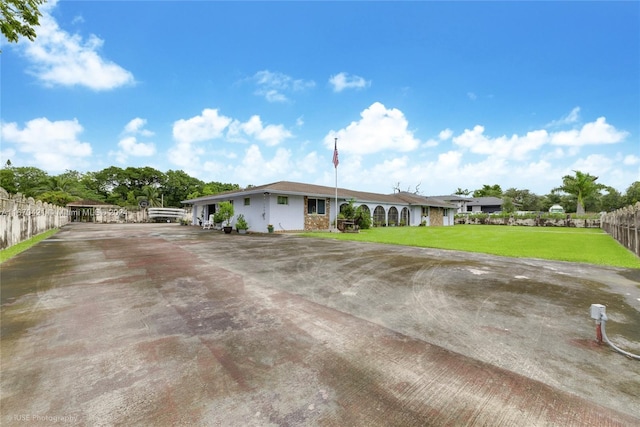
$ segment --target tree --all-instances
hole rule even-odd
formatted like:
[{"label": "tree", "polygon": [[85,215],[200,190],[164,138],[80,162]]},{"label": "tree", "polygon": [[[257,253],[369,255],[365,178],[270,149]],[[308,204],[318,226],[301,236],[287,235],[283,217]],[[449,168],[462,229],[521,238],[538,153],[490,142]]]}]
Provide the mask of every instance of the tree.
[{"label": "tree", "polygon": [[224,222],[225,221],[227,226],[230,226],[231,220],[234,214],[234,207],[232,203],[228,201],[224,201],[219,203],[218,207],[218,211],[220,215]]},{"label": "tree", "polygon": [[522,211],[538,211],[543,210],[542,205],[542,198],[532,193],[528,190],[519,190],[515,188],[508,188],[503,194],[504,197],[510,197],[517,208]]},{"label": "tree", "polygon": [[502,197],[502,190],[500,185],[496,184],[492,186],[484,184],[482,189],[475,190],[473,193],[473,197],[498,197],[498,198]]},{"label": "tree", "polygon": [[161,207],[162,203],[161,201],[161,197],[157,189],[153,186],[147,185],[142,188],[142,195],[138,196],[138,200],[146,200],[149,207]]},{"label": "tree", "polygon": [[11,167],[9,168],[5,168],[0,178],[2,179],[1,186],[11,193],[21,193],[27,197],[34,197],[41,193],[43,188],[47,183],[50,178],[46,172],[36,167]]},{"label": "tree", "polygon": [[513,199],[510,197],[503,197],[502,211],[507,213],[511,213],[515,212],[516,208],[514,204]]},{"label": "tree", "polygon": [[78,199],[74,196],[66,192],[60,191],[45,191],[37,196],[37,200],[59,206],[65,206],[69,203]]},{"label": "tree", "polygon": [[461,189],[459,186],[454,194],[460,196],[468,197],[471,193],[471,191],[467,189]]},{"label": "tree", "polygon": [[165,184],[161,190],[164,197],[164,205],[170,207],[181,207],[181,201],[184,200],[195,198],[201,195],[200,190],[204,187],[204,182],[196,178],[190,176],[181,170],[174,171],[170,170],[166,172],[166,180]]},{"label": "tree", "polygon": [[624,197],[626,205],[632,205],[640,201],[640,181],[635,181],[627,189]]},{"label": "tree", "polygon": [[33,42],[36,37],[35,27],[39,26],[39,18],[42,16],[39,10],[39,6],[43,4],[45,0],[0,0],[0,26],[2,33],[9,42],[17,43],[20,37],[25,37]]},{"label": "tree", "polygon": [[599,202],[599,210],[609,212],[620,208],[624,206],[624,198],[619,191],[612,187],[606,187],[607,193],[601,196]]},{"label": "tree", "polygon": [[606,186],[595,182],[598,178],[587,173],[584,173],[580,171],[574,171],[576,176],[567,175],[562,178],[563,182],[563,185],[552,190],[554,192],[562,192],[576,196],[577,202],[576,213],[582,216],[585,212],[585,199],[592,197],[602,189],[606,188]]},{"label": "tree", "polygon": [[16,186],[15,173],[14,169],[11,165],[10,160],[7,160],[6,164],[0,171],[0,186],[10,193],[15,194],[17,191]]}]

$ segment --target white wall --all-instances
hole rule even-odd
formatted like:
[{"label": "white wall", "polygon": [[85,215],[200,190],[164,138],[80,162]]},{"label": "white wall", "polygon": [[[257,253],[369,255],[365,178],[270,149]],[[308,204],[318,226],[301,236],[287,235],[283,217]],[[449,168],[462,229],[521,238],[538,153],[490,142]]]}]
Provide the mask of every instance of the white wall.
[{"label": "white wall", "polygon": [[269,194],[269,216],[267,216],[269,223],[274,226],[275,231],[292,230],[304,230],[304,197],[288,195],[288,205],[279,205],[277,202],[278,194]]}]

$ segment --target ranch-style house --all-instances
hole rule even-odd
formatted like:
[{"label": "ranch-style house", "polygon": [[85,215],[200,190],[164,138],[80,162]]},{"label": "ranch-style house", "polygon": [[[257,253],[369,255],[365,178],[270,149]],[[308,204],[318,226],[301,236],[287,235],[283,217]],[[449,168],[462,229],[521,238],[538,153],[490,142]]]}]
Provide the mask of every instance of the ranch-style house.
[{"label": "ranch-style house", "polygon": [[[266,232],[270,224],[277,231],[305,231],[330,230],[335,224],[336,189],[332,187],[285,181],[280,181],[274,183],[182,201],[183,204],[192,205],[192,224],[197,225],[209,220],[217,210],[220,202],[229,201],[234,205],[233,226],[238,215],[242,214],[248,223],[251,231]],[[354,200],[354,207],[363,206],[364,211],[370,213],[373,226],[417,226],[422,224],[428,226],[450,226],[454,224],[455,205],[431,198],[410,193],[380,194],[337,188],[337,206],[343,206]]]}]

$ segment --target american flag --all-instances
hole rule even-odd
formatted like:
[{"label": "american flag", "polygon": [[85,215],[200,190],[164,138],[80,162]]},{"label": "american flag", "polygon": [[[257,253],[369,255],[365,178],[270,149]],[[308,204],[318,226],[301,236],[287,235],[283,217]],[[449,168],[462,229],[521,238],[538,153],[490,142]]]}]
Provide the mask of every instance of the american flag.
[{"label": "american flag", "polygon": [[335,168],[337,168],[337,167],[339,163],[337,145],[337,138],[336,138],[334,147],[333,162]]}]

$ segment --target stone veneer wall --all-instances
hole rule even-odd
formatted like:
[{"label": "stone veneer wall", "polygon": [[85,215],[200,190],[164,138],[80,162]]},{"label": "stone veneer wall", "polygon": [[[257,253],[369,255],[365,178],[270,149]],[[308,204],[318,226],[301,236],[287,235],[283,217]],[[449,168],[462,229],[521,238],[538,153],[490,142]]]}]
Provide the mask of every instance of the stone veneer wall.
[{"label": "stone veneer wall", "polygon": [[325,207],[326,207],[324,215],[312,214],[308,214],[308,198],[306,195],[304,198],[304,231],[328,230],[330,227],[330,199],[325,199]]}]

